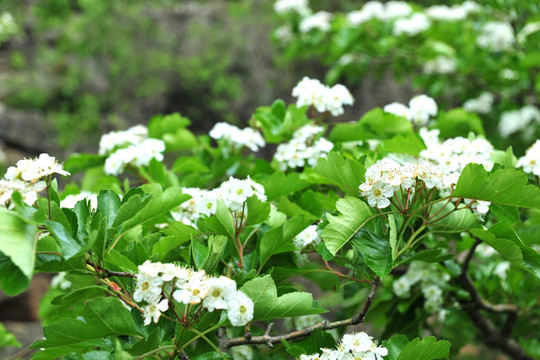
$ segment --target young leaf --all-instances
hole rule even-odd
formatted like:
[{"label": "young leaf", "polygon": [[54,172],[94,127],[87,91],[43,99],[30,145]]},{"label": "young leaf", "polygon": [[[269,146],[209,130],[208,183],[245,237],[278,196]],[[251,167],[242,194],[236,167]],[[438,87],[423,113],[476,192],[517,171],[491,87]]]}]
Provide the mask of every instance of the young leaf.
[{"label": "young leaf", "polygon": [[288,195],[303,189],[310,185],[305,181],[301,179],[299,174],[293,173],[287,175],[283,172],[277,171],[265,180],[260,181],[264,188],[268,201],[271,201],[279,198],[283,196]]},{"label": "young leaf", "polygon": [[392,252],[390,244],[386,239],[380,238],[371,232],[361,229],[353,238],[351,242],[352,246],[360,253],[364,256],[364,260],[368,267],[376,273],[381,278],[389,274],[393,267]]},{"label": "young leaf", "polygon": [[270,275],[256,278],[245,283],[240,290],[253,300],[254,304],[254,312],[253,321],[265,320],[288,317],[294,317],[313,314],[318,314],[326,312],[326,310],[318,306],[313,300],[312,294],[305,292],[298,292],[288,293],[279,297],[277,295],[277,290],[274,281]]},{"label": "young leaf", "polygon": [[397,227],[394,215],[390,214],[388,217],[389,227],[390,228],[389,235],[389,243],[391,250],[392,257],[392,261],[395,261],[397,242]]},{"label": "young leaf", "polygon": [[364,181],[365,168],[355,160],[351,159],[347,159],[334,152],[329,153],[327,158],[319,158],[314,171],[329,180],[333,184],[338,186],[349,195],[357,195],[359,192],[359,187]]},{"label": "young leaf", "polygon": [[353,197],[346,197],[337,201],[336,207],[341,215],[335,216],[328,214],[327,216],[329,223],[322,231],[322,237],[328,250],[334,255],[365,225],[372,215],[370,208],[362,201]]},{"label": "young leaf", "polygon": [[389,339],[382,342],[382,345],[388,349],[388,355],[383,359],[388,360],[396,360],[403,349],[409,342],[406,336],[401,334],[393,336]]},{"label": "young leaf", "polygon": [[107,219],[107,226],[111,227],[116,217],[119,208],[121,204],[121,201],[119,197],[114,191],[108,190],[103,190],[98,194],[98,199],[97,212],[106,217]]},{"label": "young leaf", "polygon": [[292,242],[292,239],[303,230],[312,223],[311,219],[307,219],[302,215],[296,215],[288,221],[278,228],[267,231],[260,240],[260,263],[263,264],[273,255],[285,252],[294,251],[295,247]]},{"label": "young leaf", "polygon": [[8,346],[21,347],[21,345],[17,340],[14,335],[12,335],[0,322],[0,348]]},{"label": "young leaf", "polygon": [[384,147],[385,151],[389,153],[393,152],[397,153],[406,154],[414,156],[418,156],[422,150],[426,149],[426,148],[421,138],[415,134],[411,133],[405,135],[399,134],[388,140],[384,141]]},{"label": "young leaf", "polygon": [[532,185],[527,185],[528,179],[524,173],[515,169],[500,169],[489,175],[482,165],[474,164],[469,164],[464,169],[452,194],[453,197],[460,197],[486,201],[497,204],[540,209],[540,189]]},{"label": "young leaf", "polygon": [[270,203],[260,201],[256,196],[252,196],[247,199],[247,218],[246,225],[251,225],[258,224],[262,223],[268,219],[270,212]]},{"label": "young leaf", "polygon": [[397,360],[429,360],[448,359],[450,347],[451,345],[449,341],[445,340],[441,340],[437,341],[435,337],[431,336],[422,339],[416,338],[414,339],[405,346],[397,358]]}]

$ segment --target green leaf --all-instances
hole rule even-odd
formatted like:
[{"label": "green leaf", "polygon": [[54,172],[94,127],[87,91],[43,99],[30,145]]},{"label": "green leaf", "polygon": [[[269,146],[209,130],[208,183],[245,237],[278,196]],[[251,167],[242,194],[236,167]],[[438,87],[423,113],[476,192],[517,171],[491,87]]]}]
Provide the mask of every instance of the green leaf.
[{"label": "green leaf", "polygon": [[139,335],[129,311],[120,303],[120,299],[112,298],[98,298],[88,301],[84,308],[83,319],[79,319],[65,318],[52,323],[44,329],[45,339],[38,341],[31,345],[31,348],[46,348],[78,343],[113,335]]},{"label": "green leaf", "polygon": [[404,347],[397,360],[425,360],[448,359],[451,343],[446,340],[441,340],[437,341],[435,337],[431,336],[421,339],[415,338]]},{"label": "green leaf", "polygon": [[199,234],[199,231],[198,231],[192,227],[187,225],[180,222],[171,222],[167,228],[163,229],[163,232],[169,236],[160,239],[157,243],[153,245],[152,254],[153,257],[157,257],[157,260],[162,260],[167,254],[167,253],[176,248],[182,244],[190,240]]},{"label": "green leaf", "polygon": [[265,264],[268,259],[273,255],[293,251],[296,249],[291,240],[313,222],[310,218],[306,218],[302,215],[296,215],[279,227],[268,231],[263,235],[260,241],[260,252],[259,256],[261,264]]},{"label": "green leaf", "polygon": [[371,232],[364,229],[361,229],[354,237],[351,242],[353,248],[363,255],[366,265],[372,270],[381,278],[389,274],[393,267],[392,252],[390,244],[386,239],[380,238]]},{"label": "green leaf", "polygon": [[305,188],[309,185],[307,182],[301,179],[299,174],[293,173],[287,175],[283,172],[279,171],[273,174],[265,180],[258,181],[263,185],[268,201],[272,201],[286,195],[292,194]]},{"label": "green leaf", "polygon": [[67,308],[74,304],[79,303],[83,303],[94,297],[99,295],[103,295],[108,288],[105,286],[91,285],[72,291],[65,295],[59,296],[53,299],[52,304],[60,306]]},{"label": "green leaf", "polygon": [[169,114],[169,115],[153,117],[148,124],[149,137],[161,139],[165,142],[167,150],[168,151],[190,149],[196,147],[198,144],[196,137],[188,130],[186,128],[191,122],[190,120],[177,113]]},{"label": "green leaf", "polygon": [[119,207],[120,209],[121,202],[120,198],[114,191],[110,190],[101,190],[98,196],[97,212],[106,217],[107,219],[107,227],[111,227],[116,217]]},{"label": "green leaf", "polygon": [[532,185],[527,185],[528,180],[527,175],[520,171],[515,169],[499,169],[489,175],[482,165],[474,164],[469,164],[464,169],[452,194],[453,197],[461,197],[487,201],[497,204],[540,209],[540,189]]},{"label": "green leaf", "polygon": [[388,349],[388,355],[383,359],[388,360],[396,360],[403,349],[409,342],[406,336],[401,334],[393,336],[389,339],[382,342],[382,345]]},{"label": "green leaf", "polygon": [[454,256],[450,254],[442,254],[442,249],[428,249],[417,252],[412,255],[407,257],[403,255],[394,263],[394,267],[405,263],[413,260],[417,261],[421,261],[431,263],[439,263],[450,259]]},{"label": "green leaf", "polygon": [[3,324],[0,323],[0,349],[8,346],[21,347],[21,345],[17,340],[14,335],[13,335],[5,328]]},{"label": "green leaf", "polygon": [[505,221],[511,224],[514,224],[520,221],[519,209],[516,207],[497,204],[491,204],[489,207],[490,212],[496,217],[498,221]]},{"label": "green leaf", "polygon": [[190,173],[194,172],[199,173],[205,173],[211,170],[205,165],[202,162],[199,158],[193,156],[191,157],[180,157],[173,163],[172,171],[179,173]]},{"label": "green leaf", "polygon": [[429,215],[433,217],[431,221],[436,221],[430,225],[433,227],[440,227],[442,231],[448,232],[451,231],[459,232],[466,231],[471,228],[478,226],[479,223],[477,218],[470,209],[461,209],[455,210],[454,204],[441,202],[433,204]]},{"label": "green leaf", "polygon": [[357,161],[352,159],[347,159],[334,152],[329,153],[327,158],[319,158],[314,171],[329,180],[333,184],[338,186],[348,194],[355,195],[359,194],[359,187],[364,181],[365,168]]},{"label": "green leaf", "polygon": [[327,214],[329,224],[322,230],[322,237],[328,250],[334,255],[363,227],[372,216],[370,208],[362,201],[353,197],[346,197],[337,201],[336,207],[340,214],[337,216]]},{"label": "green leaf", "polygon": [[24,290],[28,285],[32,277],[34,268],[35,250],[35,228],[19,217],[17,213],[0,207],[0,283],[4,291],[9,295],[14,295]]},{"label": "green leaf", "polygon": [[274,319],[288,317],[296,317],[306,315],[323,313],[327,311],[313,302],[312,293],[298,292],[288,293],[278,297],[275,283],[270,275],[265,275],[251,280],[245,283],[240,290],[253,300],[254,304],[254,316],[252,321],[256,321]]},{"label": "green leaf", "polygon": [[268,218],[270,214],[270,203],[260,201],[256,196],[252,196],[247,199],[247,218],[246,225],[250,225],[259,224],[265,222]]},{"label": "green leaf", "polygon": [[112,226],[116,227],[120,225],[122,233],[131,227],[151,221],[175,208],[191,196],[183,194],[180,188],[174,187],[168,188],[164,192],[159,184],[149,184],[142,187],[145,192],[149,194],[147,199],[144,202],[139,195],[134,195],[125,203],[121,205]]},{"label": "green leaf", "polygon": [[234,241],[236,232],[235,230],[234,221],[232,215],[229,210],[225,204],[222,200],[218,200],[217,205],[216,213],[215,215],[221,225],[226,232],[227,233],[221,235],[228,235],[230,239]]},{"label": "green leaf", "polygon": [[208,250],[208,254],[204,260],[201,267],[205,269],[207,273],[211,273],[223,257],[224,252],[226,248],[227,242],[227,237],[222,235],[213,236],[215,235],[209,237],[208,242],[209,245]]},{"label": "green leaf", "polygon": [[203,244],[196,240],[192,240],[191,245],[191,249],[192,255],[194,262],[194,264],[197,270],[201,270],[203,267],[206,259],[208,258],[209,254],[209,248]]},{"label": "green leaf", "polygon": [[496,236],[488,231],[481,229],[472,229],[470,233],[481,239],[485,243],[493,248],[498,252],[506,259],[512,263],[516,265],[522,265],[523,257],[520,248],[513,242],[515,241],[500,238],[496,238]]},{"label": "green leaf", "polygon": [[48,220],[44,222],[46,227],[50,232],[58,241],[63,254],[64,259],[69,259],[82,254],[90,247],[72,236],[69,230],[67,229],[61,224],[54,221]]},{"label": "green leaf", "polygon": [[71,173],[71,175],[81,172],[94,167],[101,166],[105,163],[106,156],[94,154],[81,154],[75,153],[70,155],[63,165],[64,169],[65,170]]},{"label": "green leaf", "polygon": [[384,148],[386,152],[391,153],[397,153],[406,154],[414,156],[418,156],[422,150],[425,150],[426,148],[421,138],[416,134],[410,133],[412,134],[404,134],[406,135],[399,134],[388,140],[384,141]]},{"label": "green leaf", "polygon": [[512,147],[508,147],[506,151],[496,150],[495,150],[491,156],[491,160],[495,163],[497,163],[507,168],[514,168],[518,160],[517,159],[513,153]]},{"label": "green leaf", "polygon": [[331,132],[329,137],[332,142],[345,141],[354,141],[378,138],[382,140],[392,138],[394,135],[412,133],[413,129],[411,122],[404,118],[385,112],[379,108],[375,108],[364,115],[357,123],[351,124],[339,124],[335,126]]},{"label": "green leaf", "polygon": [[482,125],[482,121],[478,115],[474,113],[469,113],[462,109],[454,109],[445,113],[440,111],[436,122],[436,126],[440,131],[440,138],[452,138],[460,136],[467,137],[470,132],[477,134],[483,134],[484,130]]},{"label": "green leaf", "polygon": [[295,357],[299,357],[303,354],[310,355],[316,353],[320,353],[320,348],[333,348],[336,346],[336,342],[332,335],[327,332],[318,328],[309,335],[309,336],[299,341],[295,342],[291,344],[284,340],[282,341],[285,346],[287,352],[291,355]]},{"label": "green leaf", "polygon": [[389,243],[391,250],[392,257],[392,261],[395,261],[395,257],[397,253],[396,249],[397,247],[397,226],[395,220],[394,214],[390,214],[388,217],[389,229],[390,227],[389,236]]}]

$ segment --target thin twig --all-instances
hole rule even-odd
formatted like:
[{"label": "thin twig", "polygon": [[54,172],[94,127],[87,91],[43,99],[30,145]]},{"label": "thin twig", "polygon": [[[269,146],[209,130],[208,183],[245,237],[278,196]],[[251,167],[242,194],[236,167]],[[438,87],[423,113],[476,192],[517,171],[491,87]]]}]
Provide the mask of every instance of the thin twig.
[{"label": "thin twig", "polygon": [[272,347],[273,344],[280,343],[284,340],[289,341],[298,340],[308,336],[317,329],[328,330],[351,325],[356,325],[362,323],[373,301],[376,289],[380,282],[379,278],[375,277],[371,283],[372,284],[371,289],[361,312],[349,319],[332,322],[326,320],[309,327],[283,335],[269,336],[270,324],[263,336],[257,336],[248,338],[244,337],[230,338],[227,337],[225,328],[220,328],[217,333],[220,349],[225,350],[230,349],[231,347],[243,345],[265,345]]}]

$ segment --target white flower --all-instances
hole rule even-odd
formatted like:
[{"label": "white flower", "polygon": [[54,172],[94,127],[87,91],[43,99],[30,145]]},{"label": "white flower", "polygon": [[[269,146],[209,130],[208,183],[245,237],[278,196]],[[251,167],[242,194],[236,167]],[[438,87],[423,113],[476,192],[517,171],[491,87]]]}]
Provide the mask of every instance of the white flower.
[{"label": "white flower", "polygon": [[192,305],[201,303],[208,293],[208,280],[204,277],[199,277],[192,275],[188,282],[183,285],[178,289],[175,290],[173,294],[174,299],[179,302],[185,304],[192,304]]},{"label": "white flower", "polygon": [[237,291],[234,297],[230,298],[228,305],[227,315],[231,325],[236,326],[241,326],[245,325],[252,320],[253,316],[254,306],[253,301],[246,295],[242,291]]},{"label": "white flower", "polygon": [[517,110],[508,111],[501,114],[501,118],[498,127],[501,136],[506,137],[514,133],[528,129],[530,124],[533,122],[540,122],[540,111],[534,106],[529,105]]},{"label": "white flower", "polygon": [[136,289],[133,295],[133,299],[138,302],[145,300],[148,303],[156,303],[160,299],[162,290],[161,285],[163,284],[163,280],[157,276],[155,277],[146,275],[143,273],[139,273],[137,276],[137,280]]},{"label": "white flower", "polygon": [[410,113],[411,111],[411,121],[415,124],[421,126],[426,125],[430,117],[437,115],[438,108],[436,102],[430,97],[426,95],[419,95],[412,98],[409,103]]},{"label": "white flower", "polygon": [[333,116],[337,116],[343,114],[343,105],[352,105],[354,100],[351,94],[347,88],[340,84],[336,84],[331,88],[322,84],[319,80],[318,80],[305,77],[293,88],[292,95],[297,98],[297,107],[308,106],[312,106],[320,113],[330,112]]},{"label": "white flower", "polygon": [[293,240],[294,245],[299,249],[303,249],[310,244],[313,243],[317,245],[321,242],[321,240],[317,232],[317,225],[310,225],[296,236]]},{"label": "white flower", "polygon": [[393,290],[395,295],[399,297],[407,297],[411,294],[409,292],[412,285],[407,277],[404,276],[393,282]]},{"label": "white flower", "polygon": [[390,204],[389,198],[394,195],[394,188],[390,185],[383,182],[377,182],[363,195],[367,197],[369,205],[375,207],[382,209],[388,207]]},{"label": "white flower", "polygon": [[373,343],[371,336],[364,332],[360,332],[353,334],[345,334],[342,339],[342,344],[345,350],[345,351],[364,352],[370,351]]},{"label": "white flower", "polygon": [[44,177],[55,174],[66,176],[70,175],[70,173],[64,170],[62,164],[58,163],[55,158],[44,153],[42,153],[38,158],[32,159],[25,159],[17,161],[16,167],[9,167],[4,177],[8,180],[12,180],[19,178],[25,181],[34,183],[43,178]]},{"label": "white flower", "polygon": [[526,40],[529,35],[535,32],[536,32],[540,31],[540,22],[532,22],[526,24],[517,35],[517,39],[519,43],[523,44]]},{"label": "white flower", "polygon": [[423,68],[423,72],[427,74],[449,74],[455,72],[457,67],[457,62],[455,58],[447,56],[441,55],[435,58],[424,63]]},{"label": "white flower", "polygon": [[537,140],[526,152],[524,156],[518,159],[516,166],[522,168],[525,173],[533,174],[540,177],[540,140]]},{"label": "white flower", "polygon": [[59,289],[65,290],[71,287],[72,283],[69,281],[65,279],[66,273],[67,272],[59,272],[51,281],[51,287],[61,288]]},{"label": "white flower", "polygon": [[478,46],[494,51],[503,51],[509,49],[514,44],[515,40],[513,32],[511,25],[505,22],[495,21],[488,22],[482,27],[480,35],[478,37],[476,42]]},{"label": "white flower", "polygon": [[466,111],[471,112],[476,112],[481,114],[485,114],[489,113],[492,109],[493,104],[494,100],[494,95],[488,92],[484,92],[477,98],[468,100],[464,103],[463,107]]},{"label": "white flower", "polygon": [[162,302],[156,303],[152,303],[143,308],[144,314],[144,325],[148,325],[152,322],[157,323],[162,313],[168,310],[168,303],[167,299],[164,299],[160,301]]},{"label": "white flower", "polygon": [[34,204],[38,197],[37,193],[45,189],[47,184],[43,181],[39,181],[35,183],[31,183],[27,182],[17,179],[11,180],[0,180],[0,206],[7,206],[11,202],[11,198],[14,191],[16,191],[22,196],[22,200],[28,205],[32,206]]},{"label": "white flower", "polygon": [[397,36],[402,35],[414,36],[426,30],[430,27],[430,22],[428,18],[424,14],[420,13],[415,13],[409,18],[404,18],[396,20],[394,24],[393,31],[393,35]]},{"label": "white flower", "polygon": [[332,20],[333,16],[332,14],[325,11],[320,11],[316,13],[305,17],[300,21],[299,28],[300,32],[306,33],[312,30],[316,29],[320,31],[325,32],[329,31],[331,27],[330,21]]},{"label": "white flower", "polygon": [[394,102],[393,103],[386,105],[383,109],[385,112],[393,114],[397,116],[403,117],[409,120],[411,119],[411,116],[410,109],[406,106],[400,103]]},{"label": "white flower", "polygon": [[235,281],[223,276],[218,277],[220,278],[210,278],[207,282],[208,292],[206,297],[203,301],[203,305],[207,310],[211,312],[217,309],[222,310],[226,310],[228,307],[229,300],[235,295],[236,291],[236,285]]},{"label": "white flower", "polygon": [[385,17],[386,10],[384,5],[380,2],[376,1],[369,1],[363,5],[361,10],[348,13],[346,16],[348,23],[352,26],[358,26],[372,19],[376,19],[383,20]]},{"label": "white flower", "polygon": [[60,208],[69,208],[73,209],[78,202],[82,200],[88,200],[90,204],[92,210],[97,210],[97,195],[83,190],[80,194],[74,194],[66,196],[60,203]]},{"label": "white flower", "polygon": [[308,4],[308,0],[277,0],[274,4],[274,11],[279,14],[294,12],[303,15],[309,14],[310,10]]}]

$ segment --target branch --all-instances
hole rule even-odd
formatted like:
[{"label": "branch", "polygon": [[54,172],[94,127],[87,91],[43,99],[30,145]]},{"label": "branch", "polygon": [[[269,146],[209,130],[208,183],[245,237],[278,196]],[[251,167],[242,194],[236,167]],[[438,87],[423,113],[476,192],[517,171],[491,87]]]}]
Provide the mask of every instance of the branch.
[{"label": "branch", "polygon": [[[499,304],[495,305],[483,300],[474,285],[467,275],[468,268],[474,254],[475,249],[482,241],[475,237],[476,240],[466,257],[462,265],[460,278],[463,285],[471,297],[472,306],[463,306],[474,326],[480,331],[483,336],[483,342],[488,346],[499,349],[516,360],[533,360],[533,358],[526,354],[517,342],[510,336],[518,314],[518,310],[516,306],[512,304]],[[506,323],[500,332],[491,321],[479,311],[484,310],[493,313],[507,313],[508,315]],[[466,305],[466,301],[461,301],[461,305]]]},{"label": "branch", "polygon": [[235,346],[246,345],[266,345],[270,347],[277,343],[281,343],[283,340],[290,341],[302,339],[308,336],[317,329],[326,330],[352,325],[356,325],[363,322],[366,315],[373,301],[376,289],[380,282],[379,278],[375,277],[371,283],[371,289],[361,312],[349,319],[332,322],[331,323],[326,320],[309,327],[286,334],[274,336],[270,336],[269,333],[274,323],[270,324],[262,336],[229,338],[227,337],[225,328],[220,328],[217,335],[220,349],[225,350]]},{"label": "branch", "polygon": [[93,268],[96,272],[100,273],[100,277],[105,278],[117,276],[118,277],[127,277],[134,278],[136,275],[132,273],[126,272],[120,272],[109,270],[104,268],[100,268],[93,264],[91,261],[87,260],[87,264],[93,267]]}]

